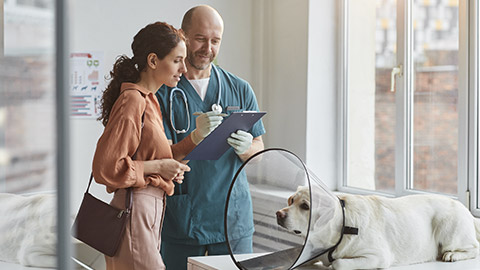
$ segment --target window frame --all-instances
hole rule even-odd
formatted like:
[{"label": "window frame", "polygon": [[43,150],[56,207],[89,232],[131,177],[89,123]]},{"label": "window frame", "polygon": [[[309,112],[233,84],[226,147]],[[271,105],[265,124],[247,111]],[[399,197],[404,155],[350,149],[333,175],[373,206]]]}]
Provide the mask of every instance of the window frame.
[{"label": "window frame", "polygon": [[[411,125],[412,117],[413,96],[410,92],[413,87],[412,35],[412,10],[413,0],[406,0],[398,1],[397,16],[397,64],[403,64],[403,76],[397,79],[396,105],[397,109],[396,122],[401,124],[396,124],[396,146],[400,145],[401,149],[396,148],[395,155],[395,186],[394,193],[363,189],[347,186],[348,172],[348,118],[348,56],[349,52],[348,43],[348,10],[349,0],[344,0],[339,2],[339,38],[340,50],[339,85],[341,90],[339,96],[339,117],[341,121],[339,128],[340,139],[339,144],[339,170],[338,191],[356,194],[374,194],[392,197],[414,194],[434,193],[425,191],[411,189],[413,186],[412,165],[413,146],[411,142],[413,138]],[[474,75],[478,67],[478,63],[472,63],[472,53],[478,54],[478,35],[476,31],[478,27],[478,4],[473,1],[459,1],[459,95],[458,100],[459,112],[458,149],[457,194],[453,196],[447,195],[458,199],[465,205],[471,205],[474,213],[480,216],[480,209],[474,209],[478,201],[477,192],[468,192],[477,189],[476,183],[478,150],[469,152],[468,149],[477,149],[477,130],[478,94],[472,89],[478,89],[477,79]],[[470,196],[475,199],[470,200]]]},{"label": "window frame", "polygon": [[466,155],[468,159],[468,166],[466,170],[465,178],[468,179],[468,191],[470,199],[466,201],[475,216],[480,216],[479,199],[478,171],[479,167],[479,158],[478,156],[480,151],[479,146],[479,112],[480,114],[479,105],[479,75],[480,69],[479,65],[480,49],[479,45],[480,17],[480,4],[476,1],[469,1],[468,23],[469,29],[464,33],[469,35],[470,39],[467,45],[469,48],[469,56],[470,62],[468,63],[469,71],[469,75],[468,86],[469,90],[468,95],[468,115],[470,116],[466,122],[468,126],[468,143]]},{"label": "window frame", "polygon": [[4,54],[4,43],[5,45],[4,38],[4,4],[5,6],[4,0],[0,0],[0,14],[2,15],[2,19],[0,21],[0,55],[3,56]]},{"label": "window frame", "polygon": [[71,240],[71,215],[70,211],[71,205],[70,196],[70,182],[63,179],[71,179],[70,168],[70,93],[63,89],[69,89],[70,84],[69,79],[69,49],[69,26],[68,22],[70,6],[67,1],[55,0],[55,61],[56,65],[55,69],[56,117],[56,126],[57,138],[56,153],[57,157],[56,161],[57,203],[57,269],[73,269],[73,262],[71,259],[74,249]]}]

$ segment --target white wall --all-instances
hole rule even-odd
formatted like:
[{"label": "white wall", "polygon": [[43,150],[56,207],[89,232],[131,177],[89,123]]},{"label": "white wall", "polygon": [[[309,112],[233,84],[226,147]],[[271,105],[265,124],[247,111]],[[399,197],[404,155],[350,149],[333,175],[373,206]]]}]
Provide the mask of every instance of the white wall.
[{"label": "white wall", "polygon": [[376,12],[377,4],[375,1],[352,1],[349,5],[349,27],[348,46],[349,50],[348,59],[348,98],[349,102],[348,113],[348,124],[349,130],[348,134],[352,134],[348,137],[348,176],[347,182],[349,187],[355,187],[370,190],[375,190],[375,92],[376,88],[375,67],[376,18],[377,18]]},{"label": "white wall", "polygon": [[254,2],[254,46],[257,50],[254,60],[254,76],[252,81],[255,89],[261,89],[261,108],[269,112],[264,120],[267,131],[264,137],[266,147],[280,147],[290,150],[300,157],[314,173],[320,179],[332,189],[336,189],[338,176],[338,141],[337,94],[337,73],[338,46],[337,39],[337,0],[265,0]]},{"label": "white wall", "polygon": [[[218,56],[218,63],[230,71],[248,80],[252,78],[252,37],[251,33],[252,25],[251,13],[252,13],[251,1],[218,0],[212,1],[196,1],[192,0],[172,1],[144,0],[140,1],[118,0],[85,0],[81,1],[71,1],[71,14],[70,25],[71,33],[71,52],[80,52],[97,51],[104,52],[105,58],[105,76],[112,67],[116,57],[121,54],[131,55],[130,46],[134,35],[147,24],[156,21],[166,21],[176,27],[180,27],[182,17],[189,8],[201,4],[208,4],[216,8],[224,18],[225,28],[221,50]],[[86,188],[91,169],[91,164],[97,140],[100,136],[103,130],[101,123],[93,119],[72,119],[71,129],[72,195],[72,212],[76,212]],[[104,187],[93,184],[92,188],[95,195],[102,196],[106,201],[111,197],[105,195]]]},{"label": "white wall", "polygon": [[[225,20],[225,31],[221,50],[218,59],[219,65],[251,82],[258,99],[260,108],[269,112],[264,120],[267,132],[264,137],[266,147],[281,147],[292,151],[305,161],[311,170],[332,189],[336,188],[338,164],[337,159],[338,140],[336,111],[337,107],[337,73],[336,0],[247,0],[238,1],[234,0],[198,1],[189,0],[175,1],[122,1],[106,0],[101,1],[85,0],[72,2],[71,41],[72,51],[78,52],[89,51],[101,51],[105,52],[106,74],[111,67],[116,56],[120,54],[131,55],[130,46],[134,34],[146,24],[158,20],[166,21],[179,28],[184,11],[197,4],[209,4],[219,10]],[[72,211],[76,211],[87,183],[96,142],[103,129],[102,125],[94,120],[72,120]],[[98,195],[104,188],[96,184],[94,193]]]},{"label": "white wall", "polygon": [[341,140],[339,135],[340,119],[337,113],[339,109],[340,86],[339,81],[339,53],[340,55],[338,18],[339,0],[324,0],[320,1],[310,0],[309,5],[308,54],[308,65],[307,98],[306,146],[306,164],[332,191],[336,189],[339,176],[340,162],[339,157]]},{"label": "white wall", "polygon": [[256,3],[257,7],[263,10],[263,14],[256,14],[261,17],[257,20],[262,23],[264,29],[257,29],[253,31],[262,31],[255,41],[255,47],[263,48],[263,61],[264,65],[262,69],[255,67],[256,74],[261,74],[262,80],[262,85],[256,88],[262,89],[262,109],[268,113],[264,119],[267,131],[264,137],[266,147],[283,147],[297,154],[301,159],[305,160],[306,128],[306,104],[307,82],[307,62],[308,54],[307,49],[308,33],[308,0],[266,0]]}]

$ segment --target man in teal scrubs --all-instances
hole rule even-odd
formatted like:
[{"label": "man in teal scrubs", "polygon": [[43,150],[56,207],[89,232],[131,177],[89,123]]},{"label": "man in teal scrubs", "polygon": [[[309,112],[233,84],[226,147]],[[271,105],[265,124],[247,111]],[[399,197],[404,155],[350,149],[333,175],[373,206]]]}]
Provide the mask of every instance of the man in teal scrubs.
[{"label": "man in teal scrubs", "polygon": [[[266,133],[261,119],[248,132],[238,131],[227,140],[232,147],[219,160],[193,160],[188,163],[192,171],[186,174],[182,184],[176,184],[175,195],[167,198],[165,217],[163,226],[161,252],[167,269],[178,270],[186,269],[188,256],[195,256],[229,254],[224,231],[224,216],[227,194],[234,176],[244,161],[264,147],[261,135]],[[187,38],[187,71],[181,78],[178,84],[180,91],[163,86],[156,94],[160,104],[166,135],[174,144],[186,138],[196,127],[197,117],[203,117],[204,120],[212,115],[218,117],[218,113],[210,112],[213,104],[217,104],[219,96],[223,114],[241,111],[259,111],[255,95],[250,85],[244,80],[212,64],[219,50],[223,32],[223,20],[216,10],[206,5],[191,8],[185,15],[182,22],[182,28]],[[252,205],[245,173],[243,171],[236,180],[235,189],[232,193],[229,202],[229,225],[234,224],[228,235],[229,245],[238,253],[252,253],[253,218],[252,213]],[[195,144],[208,134],[203,133],[199,140],[195,141],[194,131],[191,137]],[[193,116],[195,112],[209,112],[209,115]],[[222,88],[219,94],[219,80]],[[230,207],[235,207],[231,212]],[[183,128],[187,131],[182,133]]]}]

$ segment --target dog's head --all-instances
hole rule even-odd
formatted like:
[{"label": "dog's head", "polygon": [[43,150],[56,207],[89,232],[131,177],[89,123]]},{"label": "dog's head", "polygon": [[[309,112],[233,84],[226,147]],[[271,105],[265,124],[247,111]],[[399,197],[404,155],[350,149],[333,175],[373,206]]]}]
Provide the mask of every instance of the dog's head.
[{"label": "dog's head", "polygon": [[306,236],[309,224],[310,212],[310,195],[309,188],[305,186],[299,186],[294,194],[288,198],[288,206],[276,212],[277,221],[278,225],[282,226],[288,230],[305,237]]},{"label": "dog's head", "polygon": [[[336,225],[342,218],[340,205],[338,199],[333,195],[319,187],[311,186],[312,195],[310,197],[310,189],[306,186],[299,186],[294,194],[288,198],[288,206],[276,212],[277,224],[299,235],[306,236],[309,228],[310,218],[312,219],[310,230],[313,231],[318,231],[329,226],[329,224],[333,221]],[[314,202],[310,201],[311,197]]]}]

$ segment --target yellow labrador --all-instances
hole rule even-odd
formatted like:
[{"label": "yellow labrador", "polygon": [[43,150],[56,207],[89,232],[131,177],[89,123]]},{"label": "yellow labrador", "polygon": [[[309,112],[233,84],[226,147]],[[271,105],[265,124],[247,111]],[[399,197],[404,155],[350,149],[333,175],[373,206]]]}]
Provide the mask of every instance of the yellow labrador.
[{"label": "yellow labrador", "polygon": [[[480,230],[480,220],[473,217],[466,207],[457,201],[441,195],[412,195],[396,198],[389,198],[378,196],[344,195],[337,196],[345,202],[345,226],[355,227],[359,229],[358,235],[344,235],[342,240],[332,253],[334,261],[331,263],[334,269],[361,269],[386,268],[396,265],[404,265],[439,260],[450,262],[475,258],[479,252]],[[316,247],[334,247],[340,238],[340,230],[343,220],[342,205],[337,201],[336,205],[324,207],[325,201],[331,200],[326,194],[312,187],[314,205],[310,204],[309,192],[307,187],[298,187],[297,192],[288,199],[288,207],[277,211],[277,221],[279,225],[295,233],[305,236],[308,229],[310,207],[312,206],[310,231],[307,244]],[[322,209],[329,209],[333,207],[332,214],[325,219]],[[325,254],[319,258],[325,266],[331,265]]]}]

